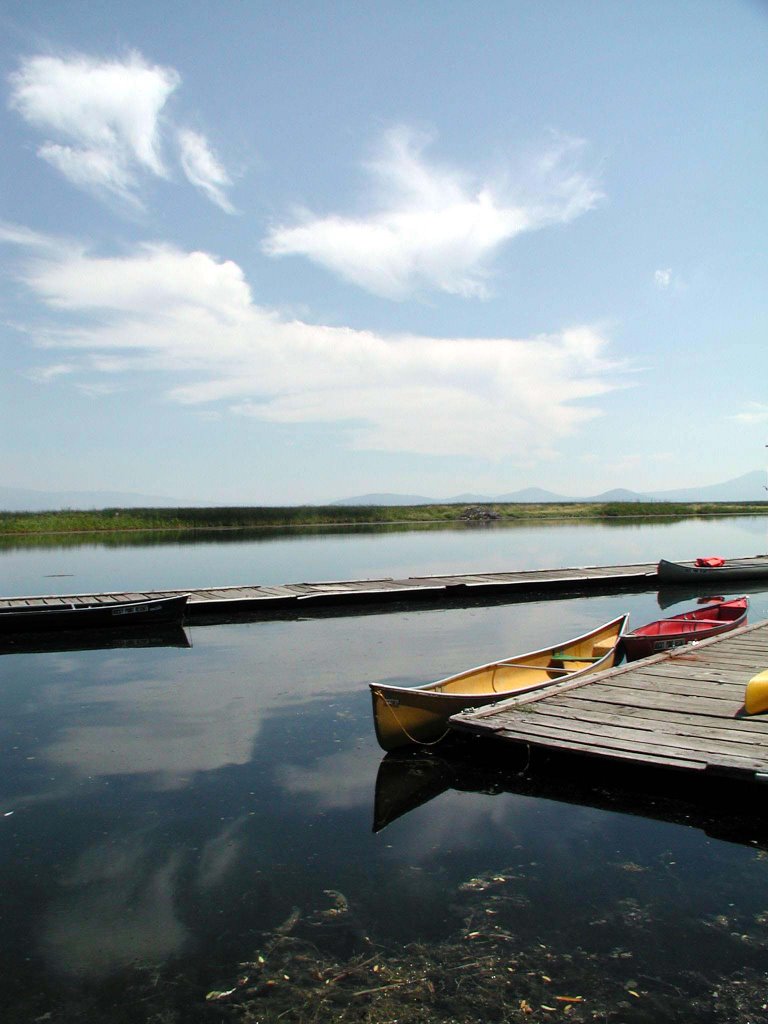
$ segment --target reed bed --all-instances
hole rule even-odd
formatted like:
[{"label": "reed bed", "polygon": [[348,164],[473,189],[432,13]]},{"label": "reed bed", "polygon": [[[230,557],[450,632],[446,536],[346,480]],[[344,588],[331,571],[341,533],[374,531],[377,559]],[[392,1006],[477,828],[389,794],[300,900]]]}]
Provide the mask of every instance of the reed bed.
[{"label": "reed bed", "polygon": [[[181,531],[226,530],[293,527],[464,522],[470,509],[460,504],[430,504],[405,506],[294,506],[139,508],[108,508],[96,510],[61,509],[57,511],[23,512],[0,511],[0,534],[17,535],[168,530]],[[683,503],[661,502],[492,503],[471,506],[471,510],[483,510],[494,521],[553,520],[675,519],[714,516],[754,515],[768,513],[768,502]]]}]

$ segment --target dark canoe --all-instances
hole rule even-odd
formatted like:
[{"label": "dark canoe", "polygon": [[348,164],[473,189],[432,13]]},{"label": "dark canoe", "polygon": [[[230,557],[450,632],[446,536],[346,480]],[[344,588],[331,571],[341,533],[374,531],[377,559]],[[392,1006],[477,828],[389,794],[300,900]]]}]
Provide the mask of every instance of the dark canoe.
[{"label": "dark canoe", "polygon": [[0,609],[0,634],[4,635],[33,632],[79,629],[128,629],[143,628],[150,624],[167,623],[182,623],[189,595],[184,595],[139,601],[92,602],[87,600],[80,604],[69,598],[59,599],[59,603],[46,605],[37,603],[10,605]]},{"label": "dark canoe", "polygon": [[629,662],[693,642],[703,640],[737,628],[746,622],[748,607],[748,598],[745,596],[727,601],[721,601],[649,623],[623,634],[621,639],[624,655]]},{"label": "dark canoe", "polygon": [[764,578],[768,583],[768,556],[759,556],[754,558],[728,561],[722,566],[714,567],[670,562],[663,559],[659,561],[657,571],[659,584],[685,584],[696,583],[713,584],[720,590],[720,585],[728,581],[753,578]]}]

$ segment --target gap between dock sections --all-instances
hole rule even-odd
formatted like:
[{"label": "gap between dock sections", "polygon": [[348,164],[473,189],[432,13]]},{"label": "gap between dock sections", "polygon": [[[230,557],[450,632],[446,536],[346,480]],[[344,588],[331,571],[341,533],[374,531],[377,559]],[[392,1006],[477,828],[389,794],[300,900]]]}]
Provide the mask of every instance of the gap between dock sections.
[{"label": "gap between dock sections", "polygon": [[540,594],[549,598],[578,593],[640,592],[657,587],[657,566],[653,562],[631,565],[593,566],[491,573],[442,574],[413,577],[310,582],[279,585],[230,586],[181,590],[38,596],[0,599],[0,607],[98,602],[140,601],[188,593],[187,618],[189,622],[220,621],[245,616],[269,616],[275,614],[323,611],[353,611],[364,606],[372,610],[416,604],[439,607],[514,601]]}]

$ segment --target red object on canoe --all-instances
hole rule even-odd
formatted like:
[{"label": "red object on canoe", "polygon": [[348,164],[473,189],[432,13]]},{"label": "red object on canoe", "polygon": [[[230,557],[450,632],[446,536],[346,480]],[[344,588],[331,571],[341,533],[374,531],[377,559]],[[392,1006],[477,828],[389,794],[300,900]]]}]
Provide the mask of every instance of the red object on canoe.
[{"label": "red object on canoe", "polygon": [[635,660],[695,641],[702,640],[733,629],[743,624],[746,620],[748,608],[748,598],[745,596],[704,606],[644,625],[623,635],[622,642],[625,656],[628,661]]},{"label": "red object on canoe", "polygon": [[720,567],[725,564],[725,559],[719,556],[711,556],[709,557],[700,557],[696,559],[694,564],[699,567],[707,567],[711,568]]}]

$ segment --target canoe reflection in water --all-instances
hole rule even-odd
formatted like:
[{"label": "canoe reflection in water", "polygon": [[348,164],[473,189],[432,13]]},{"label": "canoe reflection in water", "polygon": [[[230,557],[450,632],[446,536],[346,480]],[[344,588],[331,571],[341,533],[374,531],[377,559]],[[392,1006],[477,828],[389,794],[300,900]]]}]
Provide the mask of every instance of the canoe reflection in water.
[{"label": "canoe reflection in water", "polygon": [[534,797],[698,828],[712,838],[768,850],[768,818],[754,813],[756,800],[762,805],[764,785],[758,782],[745,782],[725,777],[714,778],[703,773],[691,774],[650,766],[632,766],[571,754],[481,740],[469,739],[442,746],[439,755],[415,747],[387,754],[379,766],[375,788],[373,830],[374,834],[449,790],[494,795],[505,793]]},{"label": "canoe reflection in water", "polygon": [[0,655],[17,654],[70,652],[97,650],[133,649],[163,647],[192,648],[192,643],[184,627],[176,624],[158,624],[151,627],[125,629],[69,630],[59,630],[11,635],[0,635]]},{"label": "canoe reflection in water", "polygon": [[657,603],[660,609],[665,610],[680,604],[694,602],[698,605],[705,605],[710,603],[734,598],[741,595],[761,597],[768,594],[768,586],[765,582],[761,583],[753,583],[748,581],[738,587],[738,591],[726,587],[719,591],[714,589],[710,585],[692,586],[671,586],[660,589],[657,593]]}]

